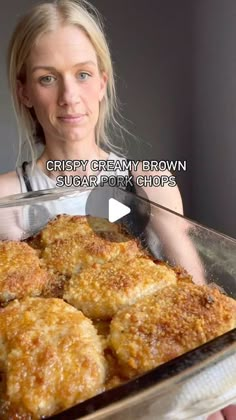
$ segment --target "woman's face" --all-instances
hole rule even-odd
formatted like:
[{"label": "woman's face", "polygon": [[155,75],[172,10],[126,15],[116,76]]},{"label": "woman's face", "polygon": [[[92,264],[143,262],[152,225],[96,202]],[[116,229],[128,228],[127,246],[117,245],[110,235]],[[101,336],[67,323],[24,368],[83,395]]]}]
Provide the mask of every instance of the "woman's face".
[{"label": "woman's face", "polygon": [[27,63],[26,78],[26,84],[19,83],[19,96],[22,102],[28,107],[33,107],[38,120],[43,128],[47,143],[52,138],[67,141],[95,140],[95,128],[99,114],[99,103],[105,94],[107,78],[105,73],[100,74],[95,50],[84,32],[75,26],[63,26],[52,32],[49,32],[41,36],[36,44],[32,49]]}]

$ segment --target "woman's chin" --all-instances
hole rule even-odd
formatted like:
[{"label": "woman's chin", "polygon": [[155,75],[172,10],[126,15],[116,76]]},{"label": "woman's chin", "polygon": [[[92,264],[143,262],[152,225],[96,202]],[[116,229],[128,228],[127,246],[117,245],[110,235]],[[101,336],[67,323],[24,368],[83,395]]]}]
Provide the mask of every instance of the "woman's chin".
[{"label": "woman's chin", "polygon": [[81,141],[88,137],[88,133],[87,130],[82,130],[77,128],[72,129],[71,127],[71,129],[61,130],[60,133],[60,137],[64,140],[62,141],[71,142],[76,142]]}]

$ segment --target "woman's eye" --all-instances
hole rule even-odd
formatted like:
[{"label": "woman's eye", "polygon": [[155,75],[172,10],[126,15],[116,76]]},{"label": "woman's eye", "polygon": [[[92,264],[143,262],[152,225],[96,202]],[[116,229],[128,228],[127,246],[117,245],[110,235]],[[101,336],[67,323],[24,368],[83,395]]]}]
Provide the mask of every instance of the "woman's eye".
[{"label": "woman's eye", "polygon": [[40,78],[40,83],[45,85],[49,85],[51,84],[55,81],[55,77],[53,76],[45,76]]},{"label": "woman's eye", "polygon": [[87,80],[90,76],[90,74],[86,72],[80,72],[79,74],[79,78],[82,82],[83,81]]}]

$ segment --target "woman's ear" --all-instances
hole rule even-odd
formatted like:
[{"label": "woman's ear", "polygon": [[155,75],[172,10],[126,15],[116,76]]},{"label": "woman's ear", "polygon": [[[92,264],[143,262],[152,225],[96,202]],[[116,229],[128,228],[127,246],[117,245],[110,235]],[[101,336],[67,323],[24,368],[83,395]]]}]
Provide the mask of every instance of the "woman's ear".
[{"label": "woman's ear", "polygon": [[101,102],[106,92],[107,86],[108,77],[106,73],[104,71],[101,75],[100,88],[99,97],[99,101]]},{"label": "woman's ear", "polygon": [[31,102],[27,91],[27,87],[19,80],[17,80],[17,94],[20,101],[23,104],[27,107],[30,108],[33,106]]}]

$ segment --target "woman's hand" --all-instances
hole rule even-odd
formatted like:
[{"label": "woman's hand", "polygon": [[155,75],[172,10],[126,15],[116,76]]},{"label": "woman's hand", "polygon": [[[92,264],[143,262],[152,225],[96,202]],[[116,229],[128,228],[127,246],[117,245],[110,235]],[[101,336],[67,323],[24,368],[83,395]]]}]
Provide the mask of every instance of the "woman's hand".
[{"label": "woman's hand", "polygon": [[208,416],[207,420],[235,420],[236,418],[236,405],[230,405],[222,410],[212,414],[209,416]]}]

